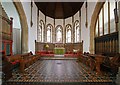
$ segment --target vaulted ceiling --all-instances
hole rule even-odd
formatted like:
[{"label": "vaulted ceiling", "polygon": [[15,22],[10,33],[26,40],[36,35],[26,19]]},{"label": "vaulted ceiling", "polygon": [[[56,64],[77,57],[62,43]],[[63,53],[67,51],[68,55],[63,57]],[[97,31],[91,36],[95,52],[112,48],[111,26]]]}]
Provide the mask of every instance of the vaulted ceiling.
[{"label": "vaulted ceiling", "polygon": [[84,2],[35,2],[36,5],[41,12],[47,16],[57,19],[64,19],[72,16],[80,10]]}]

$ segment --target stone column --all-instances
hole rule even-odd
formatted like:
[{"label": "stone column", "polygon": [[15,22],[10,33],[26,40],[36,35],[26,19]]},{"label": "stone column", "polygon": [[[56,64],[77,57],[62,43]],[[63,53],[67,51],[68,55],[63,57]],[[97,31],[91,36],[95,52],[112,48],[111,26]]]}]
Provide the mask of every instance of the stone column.
[{"label": "stone column", "polygon": [[52,43],[56,42],[55,41],[55,20],[54,18],[54,23],[52,31]]},{"label": "stone column", "polygon": [[[27,29],[24,28],[23,27],[21,32],[21,48],[22,48],[22,53],[25,53],[28,52],[28,28],[26,27]],[[21,26],[24,27],[24,26]],[[23,25],[23,24],[22,24]]]},{"label": "stone column", "polygon": [[101,10],[102,5],[103,7],[104,2],[97,2],[96,6],[95,7],[94,11],[91,18],[90,29],[90,53],[94,54],[95,52],[95,48],[94,43],[95,45],[94,40],[95,34],[94,36],[95,32],[95,27],[96,23],[95,25],[96,21],[96,20],[100,10]]},{"label": "stone column", "polygon": [[22,53],[24,53],[28,52],[28,28],[27,19],[22,5],[20,1],[18,0],[18,2],[15,2],[15,0],[13,0],[14,2],[14,4],[18,12],[20,18],[21,28],[22,32],[21,30],[21,47]]},{"label": "stone column", "polygon": [[46,17],[45,15],[45,20],[44,31],[44,37],[43,35],[44,39],[44,43],[47,42],[47,34],[46,23]]}]

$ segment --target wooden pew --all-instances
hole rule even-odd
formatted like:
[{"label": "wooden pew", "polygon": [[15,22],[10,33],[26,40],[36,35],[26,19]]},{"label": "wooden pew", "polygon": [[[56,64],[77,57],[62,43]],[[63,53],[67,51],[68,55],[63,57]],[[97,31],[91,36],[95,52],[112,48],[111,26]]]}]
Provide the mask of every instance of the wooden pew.
[{"label": "wooden pew", "polygon": [[5,52],[3,51],[1,52],[0,53],[0,71],[2,72],[2,76],[1,74],[3,80],[1,81],[5,81],[11,78],[12,76],[12,68],[11,70],[12,64],[8,62],[7,61],[7,60],[5,56]]},{"label": "wooden pew", "polygon": [[95,70],[96,72],[96,74],[101,74],[101,72],[100,68],[101,70],[100,66],[103,61],[104,57],[105,56],[94,54],[87,54],[89,53],[81,55],[81,61],[85,64],[90,67],[91,70]]},{"label": "wooden pew", "polygon": [[[89,56],[94,57],[95,61],[96,74],[99,74],[97,75],[102,74],[100,65],[101,65],[105,57],[105,56],[94,54],[93,54]],[[91,60],[91,62],[92,62],[92,61]]]},{"label": "wooden pew", "polygon": [[118,69],[120,66],[120,54],[117,54],[113,57],[111,57],[99,54],[83,54],[79,57],[80,59],[79,60],[83,63],[90,67],[91,70],[95,70],[97,72],[95,73],[99,75],[102,74],[103,71],[108,72],[110,72],[114,75],[116,75],[118,71]]},{"label": "wooden pew", "polygon": [[111,72],[115,77],[118,71],[119,66],[120,68],[120,54],[117,54],[113,57],[106,56],[106,57],[102,63],[101,65],[101,69],[104,71],[109,72]]},{"label": "wooden pew", "polygon": [[32,64],[36,61],[40,59],[40,56],[38,55],[34,55],[30,53],[26,53],[21,55],[22,57],[22,58],[20,62],[20,71],[23,72],[24,72],[24,69]]}]

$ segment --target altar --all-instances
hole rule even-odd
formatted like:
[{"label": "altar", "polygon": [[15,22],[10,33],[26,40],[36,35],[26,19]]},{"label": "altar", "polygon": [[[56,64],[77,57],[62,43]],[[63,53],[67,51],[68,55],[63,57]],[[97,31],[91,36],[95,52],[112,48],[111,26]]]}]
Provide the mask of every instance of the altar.
[{"label": "altar", "polygon": [[55,47],[57,48],[54,48],[54,53],[58,55],[63,55],[65,52],[65,48],[60,47],[62,48]]},{"label": "altar", "polygon": [[62,43],[57,43],[55,44],[54,53],[57,55],[63,55],[65,52],[64,44]]}]

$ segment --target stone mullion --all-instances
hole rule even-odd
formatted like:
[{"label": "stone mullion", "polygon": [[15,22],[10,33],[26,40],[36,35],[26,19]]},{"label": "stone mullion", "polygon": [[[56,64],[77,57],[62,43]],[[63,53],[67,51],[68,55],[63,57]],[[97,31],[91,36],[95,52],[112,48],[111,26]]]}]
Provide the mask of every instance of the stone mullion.
[{"label": "stone mullion", "polygon": [[104,6],[102,9],[102,19],[103,23],[102,21],[103,28],[102,29],[102,33],[104,36]]},{"label": "stone mullion", "polygon": [[54,33],[55,37],[54,38],[56,43],[56,30],[55,23],[55,19],[54,22]]},{"label": "stone mullion", "polygon": [[66,32],[65,23],[65,19],[63,19],[63,43],[66,43]]},{"label": "stone mullion", "polygon": [[44,39],[44,42],[47,42],[47,34],[46,23],[46,17],[45,15],[45,20],[44,31],[44,37],[43,35]]},{"label": "stone mullion", "polygon": [[64,32],[63,30],[64,26],[62,28],[62,41],[61,41],[63,44],[64,35],[63,31]]},{"label": "stone mullion", "polygon": [[[100,32],[99,21],[99,15],[98,17],[98,38],[100,36]],[[95,35],[94,34],[94,36],[95,36]]]},{"label": "stone mullion", "polygon": [[55,18],[54,21],[52,32],[52,43],[56,42],[55,41]]},{"label": "stone mullion", "polygon": [[45,32],[46,28],[45,30],[45,23],[44,25],[43,36],[43,42],[46,42],[46,37]]},{"label": "stone mullion", "polygon": [[76,42],[75,41],[75,36],[74,23],[74,16],[72,16],[72,43]]}]

